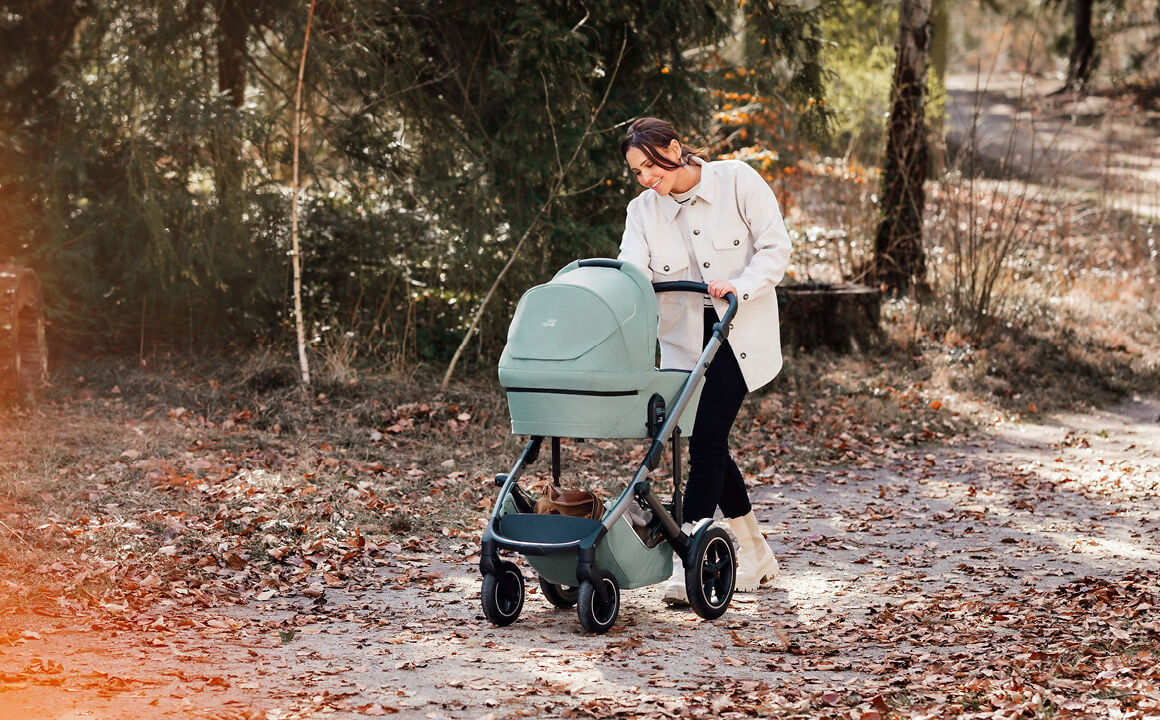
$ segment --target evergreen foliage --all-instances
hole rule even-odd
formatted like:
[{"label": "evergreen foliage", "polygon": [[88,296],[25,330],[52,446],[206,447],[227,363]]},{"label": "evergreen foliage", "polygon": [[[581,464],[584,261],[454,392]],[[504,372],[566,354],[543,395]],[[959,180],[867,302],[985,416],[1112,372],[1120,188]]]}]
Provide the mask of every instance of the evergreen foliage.
[{"label": "evergreen foliage", "polygon": [[[515,298],[573,258],[615,253],[626,203],[636,191],[615,148],[623,125],[641,113],[663,116],[723,151],[739,144],[712,121],[722,99],[711,92],[726,75],[761,106],[777,105],[813,133],[825,126],[819,54],[821,5],[811,11],[781,0],[756,2],[639,0],[512,2],[328,0],[319,3],[307,74],[302,233],[306,311],[321,343],[331,335],[352,338],[363,353],[404,361],[447,359],[484,291],[511,257],[515,239],[530,233],[495,305],[484,317],[478,350],[487,358],[500,346]],[[267,337],[285,343],[288,336],[288,178],[290,106],[305,11],[271,2],[25,0],[0,19],[6,51],[0,63],[0,257],[32,265],[44,280],[55,336],[77,347],[195,350]]]}]

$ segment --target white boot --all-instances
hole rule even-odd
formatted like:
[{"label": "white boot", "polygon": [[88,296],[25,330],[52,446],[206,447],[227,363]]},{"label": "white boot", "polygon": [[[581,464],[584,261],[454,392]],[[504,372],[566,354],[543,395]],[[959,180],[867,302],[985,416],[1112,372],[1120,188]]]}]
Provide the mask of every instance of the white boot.
[{"label": "white boot", "polygon": [[753,511],[742,517],[725,519],[739,543],[737,554],[738,563],[736,582],[736,592],[750,592],[756,590],[763,585],[773,581],[779,572],[779,565],[760,530]]},{"label": "white boot", "polygon": [[[672,573],[664,589],[663,601],[666,605],[675,606],[685,606],[689,605],[685,583],[685,570],[683,562],[679,556],[674,552]],[[694,523],[684,523],[681,528],[684,533],[691,536],[695,527]]]}]

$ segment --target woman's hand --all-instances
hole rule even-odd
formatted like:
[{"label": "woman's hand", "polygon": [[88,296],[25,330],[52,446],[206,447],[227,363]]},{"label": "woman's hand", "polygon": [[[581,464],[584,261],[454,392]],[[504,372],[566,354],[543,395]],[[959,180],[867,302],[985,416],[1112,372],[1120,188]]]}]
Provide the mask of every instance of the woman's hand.
[{"label": "woman's hand", "polygon": [[735,288],[730,282],[723,280],[714,280],[708,283],[708,292],[711,297],[716,298],[723,298],[726,294],[731,293],[737,294]]}]

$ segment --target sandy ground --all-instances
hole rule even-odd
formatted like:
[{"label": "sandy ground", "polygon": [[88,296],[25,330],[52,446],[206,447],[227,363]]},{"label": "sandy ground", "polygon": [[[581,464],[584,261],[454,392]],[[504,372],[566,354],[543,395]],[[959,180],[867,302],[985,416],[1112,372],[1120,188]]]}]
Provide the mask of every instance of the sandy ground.
[{"label": "sandy ground", "polygon": [[995,433],[963,447],[925,447],[903,454],[888,451],[857,466],[792,476],[773,475],[753,489],[756,511],[783,565],[777,584],[760,594],[738,595],[727,614],[713,623],[660,603],[660,586],[624,591],[619,623],[605,636],[584,635],[573,612],[556,610],[531,591],[519,622],[495,629],[481,617],[475,544],[453,538],[423,546],[401,547],[356,587],[329,589],[318,600],[275,598],[198,617],[191,627],[154,630],[111,621],[79,629],[51,617],[29,623],[15,642],[0,648],[0,719],[52,720],[80,718],[354,718],[386,715],[420,718],[631,716],[641,707],[656,716],[677,715],[691,697],[719,695],[722,709],[756,688],[839,697],[855,691],[869,698],[888,677],[970,659],[985,668],[988,656],[1020,652],[1033,639],[980,613],[970,631],[929,635],[921,612],[939,606],[1013,608],[1087,581],[1160,573],[1160,399],[1138,399],[1102,412],[1048,416],[997,428]]}]

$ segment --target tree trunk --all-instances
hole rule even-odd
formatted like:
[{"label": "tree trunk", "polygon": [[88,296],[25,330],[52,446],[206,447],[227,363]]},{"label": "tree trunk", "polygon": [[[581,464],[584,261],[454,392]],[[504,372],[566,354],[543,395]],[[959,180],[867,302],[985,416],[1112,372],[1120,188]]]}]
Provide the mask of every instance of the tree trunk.
[{"label": "tree trunk", "polygon": [[4,20],[0,27],[0,45],[5,56],[5,71],[2,90],[7,112],[15,112],[15,117],[4,119],[9,126],[19,128],[21,122],[45,112],[57,103],[57,68],[76,41],[77,29],[87,18],[97,12],[93,4],[71,0],[50,0],[41,2],[5,3],[3,7]]},{"label": "tree trunk", "polygon": [[298,229],[299,172],[300,143],[303,120],[302,101],[305,68],[310,38],[310,32],[316,4],[316,0],[311,0],[308,12],[303,44],[297,76],[292,134],[293,138],[293,149],[291,187],[291,232],[293,283],[296,336],[302,383],[309,387],[311,380],[306,344],[305,322],[303,316],[302,301],[300,247]]},{"label": "tree trunk", "polygon": [[878,289],[862,285],[846,284],[837,285],[817,284],[778,286],[777,293],[779,304],[780,330],[783,345],[802,350],[828,348],[837,352],[865,351],[878,345],[880,338],[880,312],[881,294]]},{"label": "tree trunk", "polygon": [[34,402],[39,392],[47,382],[47,350],[43,302],[40,285],[32,270],[11,265],[0,265],[0,401]]},{"label": "tree trunk", "polygon": [[925,118],[926,80],[930,34],[931,0],[902,0],[900,11],[900,29],[896,63],[892,85],[891,111],[882,196],[882,217],[877,234],[875,248],[875,271],[878,280],[890,290],[905,291],[913,281],[921,284],[925,282],[925,257],[922,242],[922,223],[925,198],[923,184],[928,174],[928,153]]},{"label": "tree trunk", "polygon": [[[214,162],[216,193],[220,211],[216,235],[222,242],[235,243],[244,242],[244,210],[246,202],[243,192],[244,165],[242,159],[242,140],[236,126],[228,122],[216,126],[213,132]],[[226,95],[234,108],[241,108],[245,100],[246,75],[245,70],[247,33],[249,26],[242,0],[217,0],[217,34],[218,92]]]},{"label": "tree trunk", "polygon": [[1095,49],[1095,42],[1092,30],[1093,0],[1073,0],[1073,29],[1074,39],[1069,61],[1067,87],[1074,90],[1081,90],[1085,88],[1090,78],[1094,63]]},{"label": "tree trunk", "polygon": [[217,21],[218,81],[219,92],[228,93],[233,106],[240,108],[244,104],[246,77],[245,71],[246,43],[248,24],[242,0],[219,0]]},{"label": "tree trunk", "polygon": [[[933,86],[935,92],[945,97],[951,29],[950,10],[949,6],[952,0],[932,0],[932,32],[930,52],[930,63],[933,74]],[[930,154],[930,178],[942,178],[946,171],[946,103],[942,102],[942,107],[935,107],[932,117],[928,119],[930,130],[929,137],[931,141]]]}]

